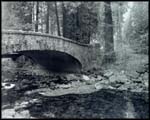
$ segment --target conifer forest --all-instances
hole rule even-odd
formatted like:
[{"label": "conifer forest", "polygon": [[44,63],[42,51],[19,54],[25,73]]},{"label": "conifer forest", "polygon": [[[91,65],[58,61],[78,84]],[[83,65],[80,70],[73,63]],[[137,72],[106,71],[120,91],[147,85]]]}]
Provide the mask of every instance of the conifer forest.
[{"label": "conifer forest", "polygon": [[149,53],[149,1],[1,1],[1,26],[2,24],[1,31],[1,51],[1,92],[1,112],[2,118],[24,118],[28,119],[51,118],[73,118],[82,119],[86,118],[91,119],[121,118],[148,119],[149,115],[149,59],[148,61]]}]

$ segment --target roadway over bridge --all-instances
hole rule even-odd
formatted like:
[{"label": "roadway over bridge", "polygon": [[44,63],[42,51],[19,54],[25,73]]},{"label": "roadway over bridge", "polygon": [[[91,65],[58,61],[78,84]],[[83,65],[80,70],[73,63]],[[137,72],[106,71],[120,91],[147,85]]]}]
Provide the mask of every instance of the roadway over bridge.
[{"label": "roadway over bridge", "polygon": [[78,42],[65,38],[57,36],[54,36],[47,34],[35,32],[18,31],[12,30],[3,30],[2,33],[2,57],[10,57],[14,59],[15,59],[21,55],[24,55],[30,58],[38,64],[39,64],[50,70],[58,71],[60,70],[69,71],[73,72],[80,71],[80,69],[89,69],[95,65],[99,65],[101,62],[100,45],[98,44],[82,44]]}]

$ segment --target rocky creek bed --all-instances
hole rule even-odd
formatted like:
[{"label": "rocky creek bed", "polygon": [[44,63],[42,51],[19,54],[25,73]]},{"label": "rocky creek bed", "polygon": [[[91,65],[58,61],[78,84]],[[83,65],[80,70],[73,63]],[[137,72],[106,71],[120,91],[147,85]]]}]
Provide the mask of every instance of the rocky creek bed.
[{"label": "rocky creek bed", "polygon": [[12,69],[13,67],[8,68],[6,66],[2,68],[2,118],[145,118],[149,118],[149,112],[148,79],[148,73],[149,75],[148,67],[148,63],[144,64],[141,64],[140,68],[130,71],[132,72],[122,70],[118,71],[111,69],[105,70],[99,69],[95,69],[83,72],[79,74],[56,74],[52,73],[48,75],[35,74],[31,72],[33,70]]},{"label": "rocky creek bed", "polygon": [[[91,75],[85,74],[72,74],[57,76],[59,75],[47,76],[47,77],[25,74],[25,72],[20,72],[15,76],[13,81],[8,78],[3,81],[3,83],[8,83],[2,87],[2,117],[5,118],[148,118],[149,109],[148,108],[149,104],[148,91],[144,83],[132,81],[129,82],[127,78],[124,75],[120,76],[122,73],[117,76],[122,78],[122,82],[118,79],[113,81],[112,77],[114,73],[108,71],[102,75],[102,73],[98,73],[98,75],[89,73]],[[13,85],[11,89],[8,88]]]}]

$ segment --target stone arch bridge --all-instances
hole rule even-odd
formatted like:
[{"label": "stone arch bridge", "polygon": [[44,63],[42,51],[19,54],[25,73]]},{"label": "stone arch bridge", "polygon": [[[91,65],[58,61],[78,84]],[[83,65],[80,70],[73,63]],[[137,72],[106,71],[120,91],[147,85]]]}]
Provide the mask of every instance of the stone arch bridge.
[{"label": "stone arch bridge", "polygon": [[35,32],[18,31],[12,30],[3,30],[2,33],[2,58],[13,58],[13,60],[22,55],[24,55],[30,58],[37,63],[41,65],[50,70],[59,71],[63,70],[67,72],[69,71],[74,72],[80,71],[82,69],[89,69],[93,67],[94,65],[96,66],[100,65],[101,61],[100,46],[99,44],[82,44],[78,42],[65,38],[56,36],[52,36],[52,35]]}]

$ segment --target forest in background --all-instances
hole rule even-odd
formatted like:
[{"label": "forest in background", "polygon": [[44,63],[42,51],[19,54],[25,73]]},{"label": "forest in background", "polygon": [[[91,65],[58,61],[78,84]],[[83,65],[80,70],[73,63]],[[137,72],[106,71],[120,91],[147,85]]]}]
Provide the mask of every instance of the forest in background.
[{"label": "forest in background", "polygon": [[144,54],[148,54],[148,32],[149,28],[148,23],[148,2],[55,2],[35,2],[2,2],[2,29],[20,30],[27,31],[32,31],[50,34],[51,35],[61,36],[83,43],[87,44],[96,42],[101,44],[101,51],[104,51],[105,57],[105,62],[108,58],[108,62],[112,61],[119,53],[122,54],[124,46],[128,45],[133,50],[137,53]]},{"label": "forest in background", "polygon": [[[85,44],[89,44],[100,43],[100,49],[95,51],[102,53],[102,58],[98,56],[99,60],[103,60],[103,64],[93,65],[92,69],[88,70],[84,70],[79,73],[59,73],[47,72],[44,70],[37,64],[25,55],[19,56],[15,61],[10,58],[2,58],[2,79],[1,83],[2,97],[2,118],[91,118],[143,118],[149,118],[149,68],[148,51],[149,43],[148,34],[149,30],[148,13],[148,2],[91,2],[45,2],[31,1],[29,2],[18,1],[14,2],[2,2],[2,30],[10,30],[38,32],[39,34],[44,33],[51,35],[63,37]],[[10,39],[12,44],[15,37],[8,35],[7,39]],[[5,38],[2,32],[2,42],[5,48]],[[87,56],[82,54],[82,51],[80,54],[87,59]],[[59,59],[64,57],[60,56]],[[47,58],[46,61],[50,61]],[[55,65],[60,67],[61,67],[57,64]]]}]

